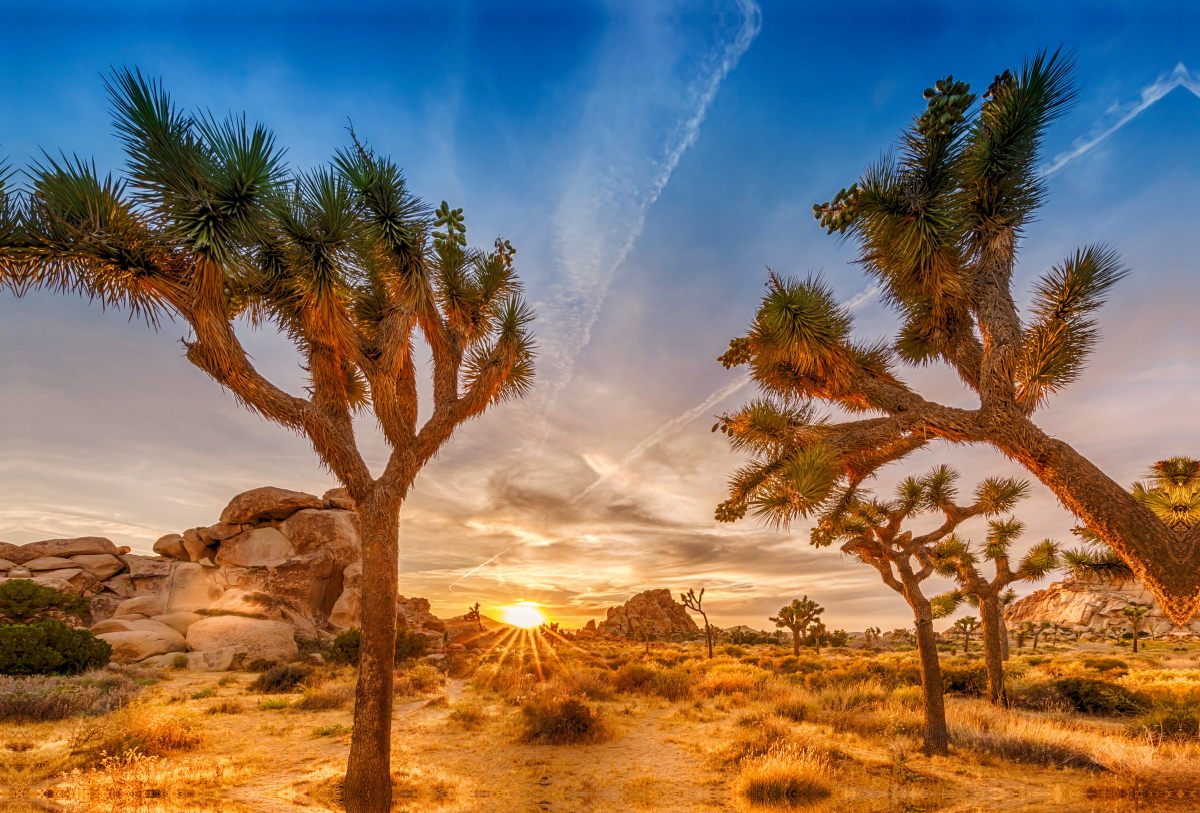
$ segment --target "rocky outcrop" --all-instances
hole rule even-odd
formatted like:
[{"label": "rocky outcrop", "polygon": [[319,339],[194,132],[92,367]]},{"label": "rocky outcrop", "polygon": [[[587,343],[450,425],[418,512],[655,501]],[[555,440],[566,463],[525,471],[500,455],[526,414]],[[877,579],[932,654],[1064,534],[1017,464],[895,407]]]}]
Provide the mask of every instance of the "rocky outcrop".
[{"label": "rocky outcrop", "polygon": [[1200,635],[1200,616],[1193,617],[1186,628],[1181,629],[1167,619],[1151,593],[1136,579],[1121,580],[1081,579],[1070,576],[1061,582],[1057,582],[1016,601],[1005,610],[1005,620],[1010,630],[1026,621],[1038,623],[1045,621],[1081,632],[1100,632],[1112,627],[1128,630],[1128,621],[1122,614],[1123,608],[1135,604],[1150,606],[1143,629],[1153,635]]},{"label": "rocky outcrop", "polygon": [[[330,639],[339,632],[361,624],[361,544],[355,503],[339,488],[322,497],[268,486],[234,496],[216,524],[165,535],[154,543],[155,556],[138,555],[101,537],[48,540],[20,546],[0,542],[0,579],[25,579],[91,598],[90,623],[96,635],[112,644],[116,661],[161,663],[185,652],[190,669],[227,669],[235,660],[288,659],[297,653],[296,637]],[[432,614],[426,599],[398,597],[395,609],[398,623],[427,635],[431,652],[442,653],[445,625]]]},{"label": "rocky outcrop", "polygon": [[596,630],[599,634],[627,638],[636,637],[641,634],[641,624],[647,624],[654,635],[700,631],[698,626],[682,605],[673,600],[671,592],[666,589],[657,589],[643,592],[634,596],[622,606],[609,608],[606,620],[597,625]]}]

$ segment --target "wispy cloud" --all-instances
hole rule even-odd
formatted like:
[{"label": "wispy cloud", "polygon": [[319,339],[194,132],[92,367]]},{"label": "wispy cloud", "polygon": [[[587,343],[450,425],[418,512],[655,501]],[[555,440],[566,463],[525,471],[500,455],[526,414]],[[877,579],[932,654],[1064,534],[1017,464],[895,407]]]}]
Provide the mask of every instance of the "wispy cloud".
[{"label": "wispy cloud", "polygon": [[[754,0],[736,0],[742,18],[736,29],[718,32],[717,45],[700,61],[698,70],[683,92],[682,116],[670,130],[655,160],[642,167],[624,160],[642,150],[636,145],[627,145],[619,138],[590,148],[563,197],[555,219],[560,260],[554,293],[548,305],[539,307],[540,331],[545,338],[539,368],[539,392],[543,416],[552,408],[560,391],[570,382],[575,359],[590,340],[593,327],[616,269],[621,265],[643,230],[647,210],[658,200],[687,149],[693,145],[721,85],[761,29],[761,12]],[[618,127],[616,133],[633,128],[640,118],[650,117],[648,111],[630,110],[617,105],[596,113],[611,134],[614,120],[631,121],[630,127]],[[664,98],[650,100],[648,107],[662,106]],[[645,73],[635,72],[636,81],[645,82]]]},{"label": "wispy cloud", "polygon": [[1151,106],[1176,89],[1181,87],[1200,97],[1200,76],[1190,73],[1181,61],[1170,73],[1162,75],[1154,82],[1141,89],[1139,101],[1113,105],[1089,134],[1076,140],[1069,151],[1061,153],[1042,169],[1040,174],[1044,177],[1053,174],[1075,159],[1085,154],[1130,122]]}]

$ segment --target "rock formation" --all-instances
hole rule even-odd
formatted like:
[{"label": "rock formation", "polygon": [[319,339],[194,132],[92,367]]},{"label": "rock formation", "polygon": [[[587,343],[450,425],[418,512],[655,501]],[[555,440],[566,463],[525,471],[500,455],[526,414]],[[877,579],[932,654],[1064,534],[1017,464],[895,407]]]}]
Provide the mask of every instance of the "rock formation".
[{"label": "rock formation", "polygon": [[[331,640],[337,633],[361,624],[361,546],[358,515],[343,488],[330,491],[322,497],[266,486],[236,495],[221,514],[219,523],[161,537],[152,547],[157,556],[136,555],[102,537],[50,540],[19,546],[0,542],[0,577],[26,580],[91,598],[89,625],[96,635],[112,644],[115,661],[168,663],[185,653],[190,669],[225,670],[237,660],[287,659],[298,653],[297,638]],[[395,609],[398,623],[426,635],[430,654],[443,653],[445,625],[432,614],[426,599],[398,597]]]},{"label": "rock formation", "polygon": [[1010,630],[1026,621],[1039,622],[1045,621],[1081,632],[1099,632],[1111,627],[1128,629],[1128,620],[1121,614],[1124,608],[1133,604],[1148,605],[1152,608],[1147,614],[1144,630],[1154,635],[1200,635],[1200,616],[1194,617],[1185,629],[1180,629],[1164,615],[1151,593],[1137,579],[1107,580],[1096,578],[1084,579],[1068,576],[1063,582],[1057,582],[1016,601],[1005,610],[1005,620]]},{"label": "rock formation", "polygon": [[640,624],[647,623],[654,634],[659,636],[674,633],[698,632],[699,628],[683,606],[673,600],[671,592],[665,588],[643,592],[634,596],[622,606],[609,608],[606,619],[595,627],[599,634],[633,639],[640,635]]}]

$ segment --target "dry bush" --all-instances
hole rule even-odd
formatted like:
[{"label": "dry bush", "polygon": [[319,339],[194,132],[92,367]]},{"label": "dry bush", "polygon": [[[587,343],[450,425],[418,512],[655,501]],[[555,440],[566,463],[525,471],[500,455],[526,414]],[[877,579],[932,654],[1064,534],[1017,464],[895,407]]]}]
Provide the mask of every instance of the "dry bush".
[{"label": "dry bush", "polygon": [[708,671],[698,682],[697,690],[702,696],[749,694],[764,685],[768,677],[767,673],[755,667],[736,664],[718,664]]},{"label": "dry bush", "polygon": [[620,666],[613,677],[613,683],[619,690],[629,692],[651,691],[658,670],[641,662],[628,662]]},{"label": "dry bush", "polygon": [[67,775],[64,782],[55,787],[55,796],[84,804],[84,810],[98,809],[143,810],[153,800],[162,800],[166,811],[184,809],[173,804],[194,802],[199,793],[242,784],[251,771],[244,766],[236,766],[225,758],[169,760],[132,751],[118,756],[104,757],[98,766],[86,771],[74,771]]},{"label": "dry bush", "polygon": [[558,745],[581,743],[595,743],[610,739],[614,734],[612,727],[604,715],[581,698],[566,696],[543,695],[529,699],[521,706],[522,720],[522,730],[519,736],[520,742]]},{"label": "dry bush", "polygon": [[739,726],[732,737],[710,751],[710,758],[719,765],[727,767],[741,764],[746,760],[765,756],[774,748],[782,747],[794,742],[795,736],[790,726],[782,719],[772,716],[749,720],[747,725]]},{"label": "dry bush", "polygon": [[559,683],[564,687],[565,693],[575,694],[594,701],[607,701],[613,698],[615,690],[610,673],[602,669],[588,668],[574,668],[566,671],[559,679]]},{"label": "dry bush", "polygon": [[687,670],[671,668],[659,671],[654,680],[653,686],[656,694],[671,702],[680,702],[690,699],[693,694],[693,677]]},{"label": "dry bush", "polygon": [[226,698],[209,705],[204,712],[209,715],[224,714],[240,714],[245,711],[245,707],[241,701],[233,698]]},{"label": "dry bush", "polygon": [[1006,712],[981,701],[947,703],[947,721],[952,741],[960,746],[1013,761],[1037,764],[1055,768],[1070,767],[1089,769],[1107,768],[1096,756],[1102,752],[1115,765],[1119,748],[1135,748],[1132,744],[1115,737],[1108,737],[1080,724]]},{"label": "dry bush", "polygon": [[270,694],[275,693],[291,693],[299,690],[302,683],[312,676],[314,670],[309,667],[292,664],[274,666],[266,670],[247,687],[247,691]]},{"label": "dry bush", "polygon": [[342,708],[354,698],[354,691],[351,687],[344,685],[336,685],[330,688],[309,688],[304,691],[301,699],[296,703],[296,708],[309,711],[335,710]]},{"label": "dry bush", "polygon": [[828,754],[816,749],[788,747],[770,751],[765,755],[746,761],[732,787],[736,796],[752,804],[773,807],[793,807],[832,795],[833,761]]},{"label": "dry bush", "polygon": [[139,696],[147,685],[151,685],[162,677],[162,670],[133,668],[114,664],[104,668],[73,676],[42,676],[0,677],[0,722],[23,724],[60,720],[79,715],[93,716],[106,714],[127,705]]},{"label": "dry bush", "polygon": [[72,750],[123,757],[129,751],[136,751],[147,757],[157,757],[195,749],[201,745],[202,737],[191,714],[150,706],[142,701],[128,705],[94,723],[81,726],[72,738]]},{"label": "dry bush", "polygon": [[622,789],[622,801],[627,805],[635,809],[651,809],[658,806],[662,799],[662,790],[659,786],[659,780],[651,774],[641,774],[627,781]]},{"label": "dry bush", "polygon": [[813,719],[813,702],[811,696],[806,693],[794,692],[775,700],[772,708],[773,712],[780,717],[796,722],[802,722]]},{"label": "dry bush", "polygon": [[468,730],[475,730],[481,727],[491,719],[485,708],[479,703],[472,701],[466,701],[455,704],[448,716],[448,720],[453,724]]}]

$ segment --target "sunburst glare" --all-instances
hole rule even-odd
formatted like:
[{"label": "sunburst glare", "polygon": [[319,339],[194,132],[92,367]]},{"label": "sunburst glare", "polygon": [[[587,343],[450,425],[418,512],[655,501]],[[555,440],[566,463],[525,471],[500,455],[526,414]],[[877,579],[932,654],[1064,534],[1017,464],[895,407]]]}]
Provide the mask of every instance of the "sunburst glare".
[{"label": "sunburst glare", "polygon": [[539,626],[545,622],[545,618],[535,602],[521,601],[512,606],[501,608],[502,621],[507,624],[524,629],[531,629]]}]

